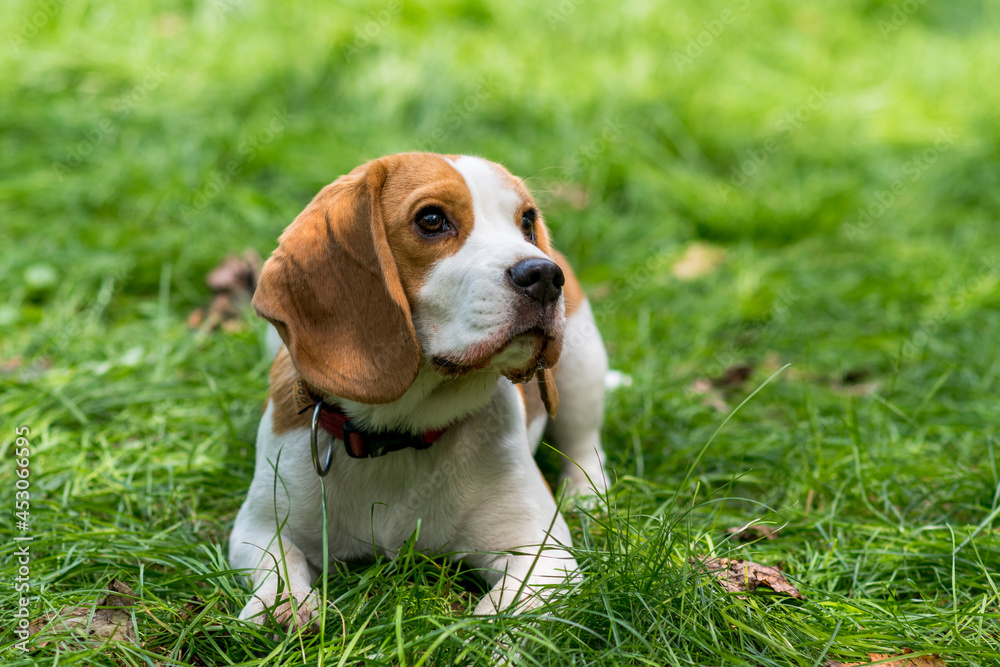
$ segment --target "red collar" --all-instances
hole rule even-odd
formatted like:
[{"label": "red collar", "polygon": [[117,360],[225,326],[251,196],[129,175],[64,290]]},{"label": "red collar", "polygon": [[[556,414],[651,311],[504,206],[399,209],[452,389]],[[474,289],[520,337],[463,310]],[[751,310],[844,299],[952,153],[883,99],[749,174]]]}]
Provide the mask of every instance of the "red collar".
[{"label": "red collar", "polygon": [[339,406],[328,404],[311,390],[303,379],[299,378],[294,385],[293,395],[299,414],[320,404],[319,425],[335,439],[343,441],[347,454],[353,458],[374,458],[407,448],[422,449],[429,448],[447,429],[427,431],[420,435],[399,431],[389,431],[373,432],[359,428],[352,423],[350,419]]}]

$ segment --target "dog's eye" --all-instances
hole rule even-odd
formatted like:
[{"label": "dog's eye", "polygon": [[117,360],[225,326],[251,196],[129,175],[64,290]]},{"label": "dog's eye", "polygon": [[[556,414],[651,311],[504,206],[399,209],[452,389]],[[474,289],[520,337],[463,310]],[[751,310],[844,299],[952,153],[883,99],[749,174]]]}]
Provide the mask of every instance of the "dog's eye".
[{"label": "dog's eye", "polygon": [[521,229],[526,239],[532,243],[535,243],[536,239],[535,234],[535,226],[537,215],[536,211],[533,209],[529,209],[522,214],[521,225]]},{"label": "dog's eye", "polygon": [[418,212],[415,222],[422,232],[426,235],[436,235],[450,230],[450,226],[442,210],[436,207],[426,207]]}]

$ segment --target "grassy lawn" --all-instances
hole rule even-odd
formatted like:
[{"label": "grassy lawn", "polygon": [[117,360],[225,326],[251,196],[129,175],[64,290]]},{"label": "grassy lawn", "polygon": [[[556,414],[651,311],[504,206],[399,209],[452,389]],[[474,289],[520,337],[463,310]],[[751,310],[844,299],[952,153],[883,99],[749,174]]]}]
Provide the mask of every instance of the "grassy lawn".
[{"label": "grassy lawn", "polygon": [[[0,24],[0,496],[8,512],[0,525],[0,660],[3,664],[188,665],[425,665],[486,664],[500,641],[525,665],[817,665],[868,662],[870,654],[938,654],[947,665],[1000,665],[1000,84],[1000,5],[995,1],[779,0],[491,2],[266,3],[258,0],[10,1]],[[405,549],[395,561],[335,567],[325,581],[328,607],[321,636],[272,636],[235,620],[248,592],[226,561],[229,530],[252,476],[255,432],[268,385],[262,326],[247,309],[241,329],[191,330],[187,316],[212,298],[204,277],[224,256],[251,248],[266,257],[280,232],[320,187],[373,156],[414,149],[483,155],[530,179],[560,249],[570,258],[589,293],[614,365],[634,381],[609,396],[604,440],[615,485],[596,507],[566,509],[586,580],[543,613],[490,622],[470,615],[482,588],[468,572]],[[30,544],[30,618],[83,605],[84,624],[113,579],[129,585],[138,599],[121,610],[128,636],[110,644],[51,628],[31,640],[30,654],[16,648],[18,549]],[[780,568],[806,598],[728,593],[690,560],[709,556],[746,559]],[[29,429],[30,521],[21,532],[15,514],[17,427]],[[773,539],[738,541],[727,530],[751,522],[776,529]],[[557,471],[555,455],[542,452],[543,471]]]}]

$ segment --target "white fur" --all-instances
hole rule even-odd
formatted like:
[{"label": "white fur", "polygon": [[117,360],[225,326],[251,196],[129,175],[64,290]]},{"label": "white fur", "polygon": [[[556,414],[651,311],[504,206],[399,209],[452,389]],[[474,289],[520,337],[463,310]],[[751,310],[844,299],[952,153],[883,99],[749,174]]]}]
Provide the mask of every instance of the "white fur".
[{"label": "white fur", "polygon": [[543,415],[527,425],[529,444],[534,454],[545,432],[549,434],[564,457],[561,477],[568,482],[570,491],[589,494],[593,491],[605,491],[609,485],[604,473],[604,454],[600,440],[600,429],[603,422],[605,385],[602,379],[608,374],[606,353],[588,301],[584,301],[573,315],[568,318],[564,334],[563,349],[557,369],[556,380],[561,402],[557,417],[551,420]]},{"label": "white fur", "polygon": [[[317,476],[311,459],[308,428],[275,434],[272,402],[268,405],[258,431],[255,475],[229,542],[232,567],[247,570],[255,593],[239,618],[260,623],[267,619],[265,610],[281,602],[274,614],[281,624],[310,623],[320,604],[310,587],[323,568],[322,503],[328,508],[327,543],[331,560],[367,559],[379,554],[392,558],[419,526],[417,549],[463,559],[477,569],[492,589],[475,608],[479,615],[509,608],[519,611],[538,604],[547,587],[574,578],[577,567],[567,548],[571,546],[570,533],[532,457],[546,422],[543,418],[525,428],[525,410],[518,392],[500,372],[531,360],[533,346],[516,340],[482,369],[456,378],[444,378],[428,360],[434,356],[459,356],[504,334],[510,323],[515,294],[504,278],[506,269],[521,259],[546,256],[523,237],[514,220],[519,200],[490,162],[464,156],[453,163],[472,193],[476,223],[463,248],[434,266],[413,307],[413,318],[425,359],[414,382],[397,402],[370,406],[333,397],[354,420],[370,428],[406,429],[414,432],[449,427],[436,443],[424,450],[407,449],[374,459],[353,459],[323,431],[320,435],[321,456],[332,446],[334,460],[328,477]],[[599,436],[606,357],[589,308],[586,303],[569,321],[557,378],[562,399],[559,418],[550,425],[563,452],[581,462],[585,473],[604,480]],[[576,488],[587,488],[586,479],[569,467],[564,472]],[[557,312],[562,327],[562,298]]]},{"label": "white fur", "polygon": [[571,489],[586,492],[590,489],[599,491],[606,490],[608,483],[604,476],[604,455],[600,440],[600,431],[604,414],[604,379],[608,369],[607,355],[588,301],[584,301],[569,320],[565,330],[562,352],[556,374],[556,383],[559,390],[561,403],[558,415],[549,423],[548,431],[565,457],[561,476],[569,481]]}]

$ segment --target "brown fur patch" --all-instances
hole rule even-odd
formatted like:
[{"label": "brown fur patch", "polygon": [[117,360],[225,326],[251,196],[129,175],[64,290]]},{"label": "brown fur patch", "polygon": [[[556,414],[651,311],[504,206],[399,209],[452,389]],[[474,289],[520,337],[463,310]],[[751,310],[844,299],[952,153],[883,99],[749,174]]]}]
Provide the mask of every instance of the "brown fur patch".
[{"label": "brown fur patch", "polygon": [[540,394],[537,377],[536,377],[525,383],[516,385],[522,397],[526,413],[526,426],[534,422],[537,418],[546,414],[546,410]]},{"label": "brown fur patch", "polygon": [[[474,226],[474,217],[472,196],[461,174],[441,156],[432,154],[411,153],[382,158],[386,165],[387,175],[380,202],[389,245],[395,261],[403,288],[412,308],[417,291],[422,287],[429,271],[438,261],[456,252],[461,248]],[[443,211],[453,230],[429,237],[421,235],[414,220],[424,207],[437,207]]]},{"label": "brown fur patch", "polygon": [[555,418],[559,407],[559,395],[555,378],[557,369],[553,366],[539,371],[536,377],[539,381],[538,387],[543,404],[547,413],[551,418]]},{"label": "brown fur patch", "polygon": [[563,287],[563,291],[565,303],[565,312],[567,317],[572,316],[575,311],[581,306],[586,299],[585,294],[569,263],[564,256],[554,249],[551,249],[549,254],[562,270],[566,281]]}]

